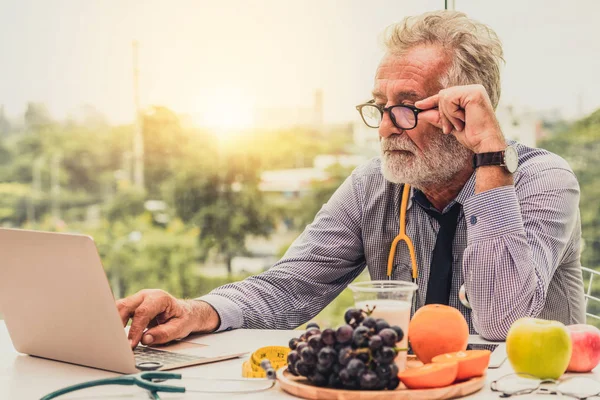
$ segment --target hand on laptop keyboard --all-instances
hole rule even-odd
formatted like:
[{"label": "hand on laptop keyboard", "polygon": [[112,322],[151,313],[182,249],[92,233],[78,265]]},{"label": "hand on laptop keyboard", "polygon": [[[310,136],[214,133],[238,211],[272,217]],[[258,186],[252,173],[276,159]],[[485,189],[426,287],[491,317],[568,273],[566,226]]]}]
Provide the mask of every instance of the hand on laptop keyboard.
[{"label": "hand on laptop keyboard", "polygon": [[[124,326],[132,319],[131,325],[128,336],[133,349],[141,342],[145,345],[166,343],[170,341],[183,338],[194,332],[211,332],[217,329],[220,323],[218,314],[208,303],[196,300],[185,300],[177,299],[165,291],[154,289],[147,289],[139,292],[129,297],[117,301],[116,305]],[[157,324],[153,327],[154,320]]]}]

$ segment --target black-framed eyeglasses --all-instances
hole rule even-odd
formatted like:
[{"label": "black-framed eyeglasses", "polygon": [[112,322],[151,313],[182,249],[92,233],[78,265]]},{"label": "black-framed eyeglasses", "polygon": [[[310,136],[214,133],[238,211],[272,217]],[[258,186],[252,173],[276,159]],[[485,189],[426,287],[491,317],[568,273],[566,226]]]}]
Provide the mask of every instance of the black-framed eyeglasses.
[{"label": "black-framed eyeglasses", "polygon": [[503,398],[528,394],[537,394],[556,395],[570,397],[575,399],[582,400],[600,395],[600,381],[587,377],[573,377],[559,380],[547,379],[540,379],[536,377],[525,374],[509,374],[493,381],[490,386],[492,391],[500,393],[500,397]]},{"label": "black-framed eyeglasses", "polygon": [[415,128],[418,122],[418,114],[426,110],[420,109],[416,107],[408,105],[396,105],[388,107],[383,107],[374,103],[374,100],[370,100],[369,102],[355,106],[362,118],[362,119],[367,126],[373,128],[379,128],[385,112],[388,112],[391,120],[395,127],[402,130],[410,130]]}]

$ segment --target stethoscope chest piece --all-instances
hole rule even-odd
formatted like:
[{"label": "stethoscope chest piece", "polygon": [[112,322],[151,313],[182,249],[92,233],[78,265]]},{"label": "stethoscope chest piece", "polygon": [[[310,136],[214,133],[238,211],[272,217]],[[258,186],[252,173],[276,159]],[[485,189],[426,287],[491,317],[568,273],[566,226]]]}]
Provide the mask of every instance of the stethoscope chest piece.
[{"label": "stethoscope chest piece", "polygon": [[163,367],[163,363],[156,361],[145,361],[136,364],[136,368],[141,371],[155,371]]}]

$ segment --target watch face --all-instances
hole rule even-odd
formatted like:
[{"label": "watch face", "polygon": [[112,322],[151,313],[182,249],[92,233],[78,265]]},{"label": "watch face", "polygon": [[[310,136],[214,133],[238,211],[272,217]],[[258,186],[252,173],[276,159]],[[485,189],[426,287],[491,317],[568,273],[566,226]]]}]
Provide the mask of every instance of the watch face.
[{"label": "watch face", "polygon": [[504,156],[504,162],[507,169],[510,173],[514,173],[517,169],[518,165],[518,156],[517,152],[515,148],[511,146],[509,146],[505,149]]}]

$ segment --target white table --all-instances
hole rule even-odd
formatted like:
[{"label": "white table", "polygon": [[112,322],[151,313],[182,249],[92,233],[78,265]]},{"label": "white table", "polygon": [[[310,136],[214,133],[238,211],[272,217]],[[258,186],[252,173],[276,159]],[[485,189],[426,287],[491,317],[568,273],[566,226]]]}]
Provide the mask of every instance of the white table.
[{"label": "white table", "polygon": [[[77,383],[118,375],[108,372],[19,354],[14,350],[4,323],[0,320],[0,399],[20,400],[25,399],[37,399],[57,389]],[[299,335],[299,331],[281,330],[236,330],[201,337],[202,343],[210,344],[224,341],[244,346],[250,351],[269,345],[279,345],[286,346],[291,338]],[[65,395],[59,399],[148,399],[147,393],[139,388],[131,387],[99,387]],[[241,378],[241,366],[246,357],[178,370],[185,376],[195,376],[227,378]],[[161,399],[180,399],[236,398],[253,399],[295,398],[276,386],[269,391],[251,394],[226,394],[220,395],[196,393],[176,394],[160,393]],[[500,368],[488,370],[488,382],[482,390],[466,398],[469,399],[495,399],[499,396],[490,390],[489,382],[512,371],[507,360]],[[594,370],[593,376],[600,380],[600,366]],[[539,398],[557,399],[557,396],[535,396]],[[517,396],[516,399],[525,399],[533,396]],[[52,332],[39,332],[43,335]],[[177,384],[177,380],[170,383]]]}]

